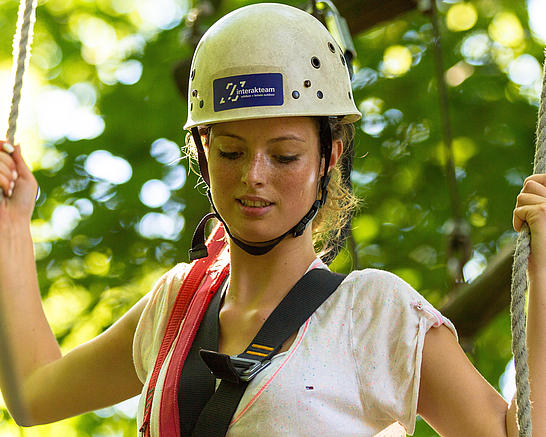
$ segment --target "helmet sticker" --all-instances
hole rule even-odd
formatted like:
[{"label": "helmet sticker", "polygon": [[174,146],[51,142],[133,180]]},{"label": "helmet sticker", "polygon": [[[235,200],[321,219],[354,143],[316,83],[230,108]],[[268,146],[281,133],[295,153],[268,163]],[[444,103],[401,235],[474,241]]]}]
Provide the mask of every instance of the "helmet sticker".
[{"label": "helmet sticker", "polygon": [[214,102],[214,111],[217,112],[230,109],[246,107],[263,106],[279,106],[283,105],[283,81],[282,74],[278,73],[264,73],[260,74],[251,74],[225,77],[214,80],[213,84]]}]

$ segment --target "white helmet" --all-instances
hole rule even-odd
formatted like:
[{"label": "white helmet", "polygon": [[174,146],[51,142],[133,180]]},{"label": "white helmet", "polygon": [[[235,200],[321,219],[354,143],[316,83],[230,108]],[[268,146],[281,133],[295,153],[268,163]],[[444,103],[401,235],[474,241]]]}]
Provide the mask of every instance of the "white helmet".
[{"label": "white helmet", "polygon": [[287,5],[270,3],[264,3],[243,7],[226,15],[209,28],[198,44],[192,62],[188,92],[188,118],[184,128],[189,129],[201,125],[247,119],[295,116],[335,116],[342,122],[354,122],[361,118],[361,114],[356,107],[353,98],[348,69],[341,49],[325,27],[309,13]]}]

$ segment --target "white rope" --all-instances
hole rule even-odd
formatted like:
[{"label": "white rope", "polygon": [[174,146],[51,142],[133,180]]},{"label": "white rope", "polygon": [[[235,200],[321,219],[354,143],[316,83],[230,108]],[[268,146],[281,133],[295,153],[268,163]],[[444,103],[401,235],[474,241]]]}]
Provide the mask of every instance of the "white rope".
[{"label": "white rope", "polygon": [[[527,286],[527,270],[531,244],[531,238],[529,226],[525,222],[518,236],[513,264],[512,283],[511,315],[512,321],[512,349],[514,357],[516,372],[517,400],[517,414],[520,437],[530,437],[532,433],[529,376],[529,371],[527,363],[526,336],[525,293]],[[533,174],[546,173],[546,60],[543,71],[543,81],[536,135],[536,147]]]},{"label": "white rope", "polygon": [[6,136],[8,142],[13,145],[19,106],[24,72],[30,57],[30,46],[32,41],[33,27],[35,20],[35,16],[36,0],[25,0],[25,4],[21,1],[18,18],[17,33],[14,38],[13,48],[14,52],[14,58],[15,76],[12,100],[8,123],[8,128]]},{"label": "white rope", "polygon": [[[25,68],[28,64],[30,56],[30,47],[32,40],[35,17],[35,12],[37,0],[21,0],[18,15],[17,33],[14,38],[13,47],[13,54],[15,75],[12,99],[8,123],[8,127],[6,137],[8,143],[14,145],[14,138],[19,110],[19,105],[21,98],[21,93]],[[0,202],[2,199],[2,192],[0,189]]]}]

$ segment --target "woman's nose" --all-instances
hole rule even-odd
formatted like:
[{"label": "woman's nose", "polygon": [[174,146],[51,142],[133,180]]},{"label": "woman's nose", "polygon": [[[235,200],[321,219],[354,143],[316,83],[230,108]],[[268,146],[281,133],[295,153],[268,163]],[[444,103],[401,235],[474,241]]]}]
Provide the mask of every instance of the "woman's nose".
[{"label": "woman's nose", "polygon": [[263,184],[265,180],[266,170],[267,165],[263,156],[259,155],[255,155],[249,157],[242,169],[242,182],[246,184],[254,186]]}]

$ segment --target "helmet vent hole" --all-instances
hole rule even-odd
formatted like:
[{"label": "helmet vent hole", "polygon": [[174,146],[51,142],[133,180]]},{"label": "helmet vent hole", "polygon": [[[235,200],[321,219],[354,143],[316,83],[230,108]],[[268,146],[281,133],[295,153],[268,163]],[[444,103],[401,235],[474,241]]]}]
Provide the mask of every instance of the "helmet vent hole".
[{"label": "helmet vent hole", "polygon": [[193,102],[191,102],[190,105],[190,111],[193,111]]},{"label": "helmet vent hole", "polygon": [[190,75],[192,81],[195,77],[195,69],[192,69],[191,73]]},{"label": "helmet vent hole", "polygon": [[344,55],[340,55],[340,57],[341,61],[344,66],[346,65],[346,63]]},{"label": "helmet vent hole", "polygon": [[195,89],[192,90],[192,95],[193,97],[197,97],[198,95],[198,91]]},{"label": "helmet vent hole", "polygon": [[292,97],[295,99],[298,99],[300,97],[300,93],[296,90],[295,89],[292,93]]},{"label": "helmet vent hole", "polygon": [[330,42],[328,42],[328,46],[331,52],[334,53],[335,53],[335,49],[334,45]]},{"label": "helmet vent hole", "polygon": [[308,88],[311,87],[311,81],[309,80],[305,80],[304,83],[304,87]]},{"label": "helmet vent hole", "polygon": [[204,104],[204,101],[202,100],[200,100],[199,105],[200,108],[203,108]]},{"label": "helmet vent hole", "polygon": [[317,69],[320,68],[321,64],[320,60],[316,57],[314,55],[311,59],[311,63],[313,67]]},{"label": "helmet vent hole", "polygon": [[317,96],[320,100],[321,99],[323,98],[323,92],[319,90],[318,92],[317,90]]},{"label": "helmet vent hole", "polygon": [[350,100],[352,98],[351,93],[352,92],[348,92],[348,96]]}]

